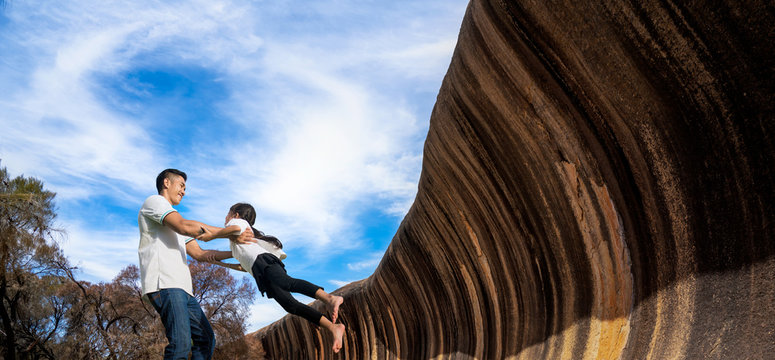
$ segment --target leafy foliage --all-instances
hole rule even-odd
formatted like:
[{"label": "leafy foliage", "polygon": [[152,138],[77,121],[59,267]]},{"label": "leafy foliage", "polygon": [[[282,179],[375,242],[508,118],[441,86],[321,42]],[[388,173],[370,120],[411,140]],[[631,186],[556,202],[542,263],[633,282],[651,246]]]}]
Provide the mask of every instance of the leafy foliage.
[{"label": "leafy foliage", "polygon": [[0,320],[2,324],[0,335],[0,342],[4,358],[11,359],[33,357],[54,358],[47,343],[60,336],[64,318],[64,304],[55,296],[58,286],[62,284],[60,268],[66,266],[66,260],[59,249],[53,241],[52,236],[56,231],[51,227],[55,216],[53,201],[55,194],[43,189],[42,181],[21,176],[10,179],[5,168],[0,168]]}]

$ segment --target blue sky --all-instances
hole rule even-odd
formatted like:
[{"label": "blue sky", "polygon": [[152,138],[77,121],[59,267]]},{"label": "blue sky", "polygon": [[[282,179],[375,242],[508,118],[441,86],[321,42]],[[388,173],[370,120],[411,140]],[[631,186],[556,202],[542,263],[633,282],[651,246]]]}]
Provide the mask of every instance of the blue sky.
[{"label": "blue sky", "polygon": [[[373,272],[415,196],[431,110],[450,61],[467,0],[394,1],[37,1],[9,0],[0,11],[0,164],[12,174],[39,177],[57,196],[58,226],[67,232],[60,244],[69,258],[80,268],[83,280],[110,281],[121,268],[137,262],[137,212],[145,197],[155,193],[154,180],[159,171],[171,166],[189,174],[186,196],[178,209],[184,217],[220,226],[230,205],[250,201],[258,211],[257,227],[282,239],[289,257],[285,262],[290,274],[334,290],[349,282],[366,278]],[[285,315],[273,301],[258,297],[251,309],[248,327],[253,331]],[[204,248],[229,249],[226,239],[203,244]]]}]

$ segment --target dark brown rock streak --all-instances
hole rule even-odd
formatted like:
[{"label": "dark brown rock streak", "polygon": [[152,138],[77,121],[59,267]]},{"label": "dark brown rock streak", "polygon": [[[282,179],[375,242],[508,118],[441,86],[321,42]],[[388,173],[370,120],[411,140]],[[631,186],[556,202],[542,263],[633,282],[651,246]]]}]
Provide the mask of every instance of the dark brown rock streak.
[{"label": "dark brown rock streak", "polygon": [[770,1],[711,2],[681,1],[474,1],[469,4],[454,54],[431,117],[417,197],[373,276],[338,290],[346,299],[341,318],[348,329],[342,354],[331,354],[328,336],[295,317],[288,317],[256,333],[270,359],[338,358],[355,359],[502,359],[506,358],[625,359],[767,359],[775,354],[775,127],[775,11]]}]

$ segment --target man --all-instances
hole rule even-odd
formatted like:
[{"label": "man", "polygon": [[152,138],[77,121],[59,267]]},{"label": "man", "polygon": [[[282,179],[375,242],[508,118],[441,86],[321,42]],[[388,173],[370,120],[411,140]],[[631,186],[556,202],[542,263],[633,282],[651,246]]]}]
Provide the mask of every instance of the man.
[{"label": "man", "polygon": [[[191,360],[212,359],[215,343],[214,332],[199,304],[193,296],[191,275],[187,265],[186,240],[211,232],[217,232],[220,228],[207,225],[197,221],[184,219],[172,206],[179,204],[185,194],[187,177],[184,172],[174,169],[166,169],[157,176],[156,183],[158,195],[152,195],[145,200],[138,216],[140,239],[138,252],[140,265],[142,291],[159,314],[163,323],[169,344],[165,348],[164,359],[187,359],[191,352]],[[232,257],[229,251],[200,250],[196,245],[196,251],[191,255],[198,260],[214,261]],[[252,233],[242,235],[234,240],[240,243],[252,242]]]}]

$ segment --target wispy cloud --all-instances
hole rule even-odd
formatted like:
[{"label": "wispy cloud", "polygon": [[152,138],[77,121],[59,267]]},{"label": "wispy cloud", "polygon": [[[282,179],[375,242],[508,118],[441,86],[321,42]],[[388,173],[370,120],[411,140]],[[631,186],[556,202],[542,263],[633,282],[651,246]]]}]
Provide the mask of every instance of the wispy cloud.
[{"label": "wispy cloud", "polygon": [[98,231],[90,229],[78,220],[68,220],[66,224],[61,224],[60,228],[65,231],[59,244],[62,249],[68,256],[75,266],[77,266],[82,274],[86,275],[86,280],[97,282],[110,280],[117,275],[119,271],[131,264],[137,264],[137,230],[131,231],[127,229],[115,231]]},{"label": "wispy cloud", "polygon": [[[299,3],[289,2],[200,1],[81,2],[10,2],[0,17],[0,92],[0,158],[11,173],[39,177],[57,194],[61,220],[69,235],[62,247],[90,278],[109,280],[129,261],[136,261],[137,231],[135,221],[142,200],[155,192],[153,180],[161,169],[174,166],[189,173],[189,193],[180,208],[184,215],[218,225],[233,202],[249,201],[259,209],[258,226],[284,239],[296,262],[308,267],[329,266],[337,279],[355,278],[375,267],[392,234],[367,234],[375,230],[358,220],[365,216],[402,217],[414,199],[430,112],[450,58],[467,0],[366,2],[335,0]],[[264,313],[276,314],[258,307],[252,321],[261,324]],[[346,281],[315,278],[312,282],[340,285]]]},{"label": "wispy cloud", "polygon": [[359,262],[351,263],[347,263],[347,268],[354,271],[360,271],[369,268],[374,268],[378,265],[382,258],[383,252],[375,252],[365,257],[365,260]]},{"label": "wispy cloud", "polygon": [[[364,40],[373,36],[355,32],[337,36],[338,41],[323,47],[308,38],[300,37],[293,42],[266,40],[261,64],[254,73],[242,77],[254,80],[241,83],[235,101],[236,114],[244,114],[244,122],[265,124],[249,133],[254,142],[232,144],[229,152],[234,163],[225,173],[237,175],[225,180],[243,199],[257,204],[265,215],[260,219],[271,228],[314,248],[326,245],[335,237],[343,249],[355,239],[348,239],[344,231],[353,228],[353,221],[364,205],[378,207],[388,216],[403,216],[413,199],[420,168],[422,143],[428,119],[419,120],[415,105],[406,94],[395,94],[392,85],[412,82],[414,77],[436,75],[436,86],[447,66],[457,33],[449,33],[441,40],[434,38],[426,44],[408,46],[403,34],[387,37],[379,30],[380,48],[369,45],[359,49],[355,44],[364,45]],[[372,199],[365,205],[363,199]]]},{"label": "wispy cloud", "polygon": [[250,307],[250,315],[246,322],[248,332],[254,332],[275,321],[281,318],[287,314],[281,306],[273,300],[261,297],[257,298]]},{"label": "wispy cloud", "polygon": [[330,283],[340,288],[357,280],[344,281],[340,280],[329,280],[329,284]]},{"label": "wispy cloud", "polygon": [[[82,186],[94,185],[97,191],[103,181],[117,181],[138,191],[170,159],[162,139],[155,138],[149,129],[156,119],[136,119],[110,108],[94,90],[100,89],[95,73],[104,77],[119,76],[122,71],[139,66],[148,66],[142,62],[174,63],[197,62],[211,66],[229,66],[230,55],[252,53],[260,45],[261,39],[234,24],[251,24],[238,7],[221,3],[200,2],[186,6],[152,2],[148,8],[142,4],[97,3],[85,4],[53,2],[41,4],[14,3],[8,12],[13,31],[5,33],[5,53],[35,54],[26,56],[26,82],[7,83],[4,87],[8,96],[0,111],[6,131],[0,136],[5,163],[24,172],[33,172],[64,186],[77,182]],[[28,10],[23,6],[36,6]]]}]

